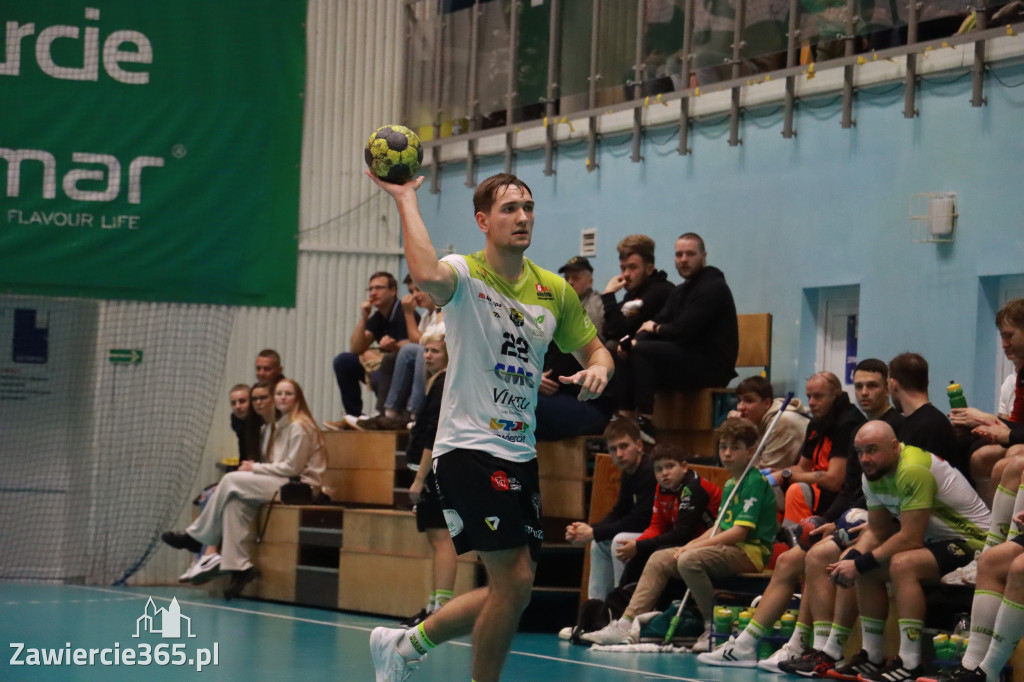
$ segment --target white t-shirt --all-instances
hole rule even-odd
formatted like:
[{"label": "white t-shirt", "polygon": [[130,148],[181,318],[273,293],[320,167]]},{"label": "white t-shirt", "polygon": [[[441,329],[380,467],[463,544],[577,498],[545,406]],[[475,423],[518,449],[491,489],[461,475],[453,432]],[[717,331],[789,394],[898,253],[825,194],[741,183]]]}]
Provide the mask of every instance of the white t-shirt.
[{"label": "white t-shirt", "polygon": [[1001,386],[998,410],[997,414],[1002,415],[1011,415],[1014,404],[1015,393],[1017,382],[1017,373],[1013,372],[1007,376]]},{"label": "white t-shirt", "polygon": [[536,457],[534,425],[537,396],[545,352],[552,338],[563,352],[576,351],[596,336],[596,330],[573,289],[560,277],[525,259],[523,273],[514,283],[503,278],[487,265],[482,252],[470,255],[450,255],[441,260],[453,269],[457,281],[451,299],[443,305],[449,363],[433,457],[459,448],[479,450],[500,458],[524,463]]}]

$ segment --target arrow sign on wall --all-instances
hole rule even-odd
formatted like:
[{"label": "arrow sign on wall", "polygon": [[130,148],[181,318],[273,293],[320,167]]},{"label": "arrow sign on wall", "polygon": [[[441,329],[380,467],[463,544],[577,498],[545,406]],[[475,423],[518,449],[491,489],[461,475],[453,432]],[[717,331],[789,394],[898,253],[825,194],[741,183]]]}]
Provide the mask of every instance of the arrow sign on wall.
[{"label": "arrow sign on wall", "polygon": [[136,349],[111,349],[109,352],[109,362],[117,364],[137,364],[141,363],[144,351]]}]

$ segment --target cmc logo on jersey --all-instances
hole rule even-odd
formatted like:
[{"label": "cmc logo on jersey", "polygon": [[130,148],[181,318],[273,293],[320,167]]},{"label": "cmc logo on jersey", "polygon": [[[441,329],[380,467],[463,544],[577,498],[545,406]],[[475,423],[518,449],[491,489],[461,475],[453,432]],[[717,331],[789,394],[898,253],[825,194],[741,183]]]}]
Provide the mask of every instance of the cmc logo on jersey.
[{"label": "cmc logo on jersey", "polygon": [[533,373],[522,367],[511,365],[506,365],[498,361],[492,370],[497,377],[506,383],[514,385],[525,385],[531,388],[534,387]]},{"label": "cmc logo on jersey", "polygon": [[525,442],[528,427],[524,422],[497,418],[490,418],[490,429],[496,432],[498,436],[507,441],[515,443],[520,442]]}]

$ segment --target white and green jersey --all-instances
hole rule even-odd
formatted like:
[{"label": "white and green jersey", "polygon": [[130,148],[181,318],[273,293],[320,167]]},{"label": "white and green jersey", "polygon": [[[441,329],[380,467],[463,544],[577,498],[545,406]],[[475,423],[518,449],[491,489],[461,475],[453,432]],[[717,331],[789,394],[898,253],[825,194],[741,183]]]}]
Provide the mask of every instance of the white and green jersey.
[{"label": "white and green jersey", "polygon": [[981,550],[984,544],[990,516],[989,510],[962,474],[942,459],[917,447],[901,444],[901,450],[895,471],[873,482],[861,476],[868,510],[885,508],[897,519],[902,511],[928,509],[932,511],[925,533],[925,542],[953,539],[966,539],[975,551]]},{"label": "white and green jersey", "polygon": [[529,461],[535,457],[535,409],[546,350],[552,338],[564,352],[572,352],[587,344],[597,333],[573,289],[559,276],[525,259],[523,273],[514,283],[502,278],[485,262],[483,251],[470,255],[450,255],[442,259],[457,275],[453,296],[444,306],[449,365],[433,455],[437,457],[456,448],[475,449],[509,461]]}]

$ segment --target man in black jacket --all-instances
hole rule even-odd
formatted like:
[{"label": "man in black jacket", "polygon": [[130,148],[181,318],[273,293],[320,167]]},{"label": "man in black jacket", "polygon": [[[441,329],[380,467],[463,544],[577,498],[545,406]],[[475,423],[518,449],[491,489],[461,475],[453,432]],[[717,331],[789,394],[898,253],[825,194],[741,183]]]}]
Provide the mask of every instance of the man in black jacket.
[{"label": "man in black jacket", "polygon": [[621,471],[620,486],[616,503],[610,512],[593,525],[580,521],[570,524],[566,529],[566,540],[573,543],[591,543],[590,554],[591,559],[588,599],[602,599],[619,583],[625,563],[613,555],[617,542],[636,538],[646,529],[651,517],[657,483],[650,459],[645,454],[638,427],[630,420],[620,419],[610,423],[604,433],[609,453],[615,466]]},{"label": "man in black jacket", "polygon": [[647,440],[653,440],[652,416],[655,390],[659,388],[688,389],[725,386],[736,376],[735,365],[738,349],[738,327],[735,303],[722,271],[706,264],[706,252],[703,239],[695,233],[685,233],[677,241],[675,247],[675,266],[685,282],[675,288],[665,305],[654,317],[641,325],[624,358],[617,362],[617,376],[619,380],[621,415],[636,418]]},{"label": "man in black jacket", "polygon": [[[673,285],[668,281],[666,272],[655,269],[655,241],[646,235],[634,234],[623,238],[617,246],[621,273],[611,278],[601,297],[604,310],[601,336],[606,342],[606,346],[614,357],[624,357],[628,349],[621,348],[620,341],[625,337],[632,338],[644,322],[652,319],[662,308],[672,293]],[[617,292],[624,288],[625,292],[621,305],[616,299]]]}]

